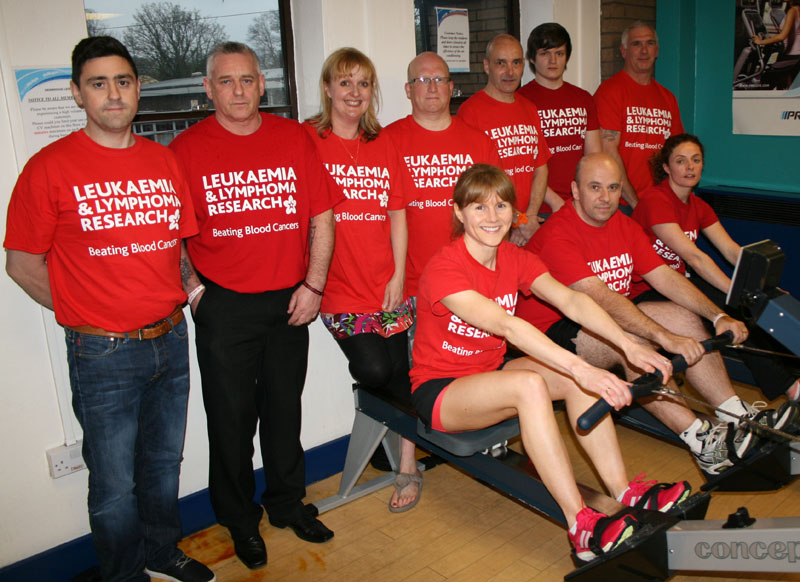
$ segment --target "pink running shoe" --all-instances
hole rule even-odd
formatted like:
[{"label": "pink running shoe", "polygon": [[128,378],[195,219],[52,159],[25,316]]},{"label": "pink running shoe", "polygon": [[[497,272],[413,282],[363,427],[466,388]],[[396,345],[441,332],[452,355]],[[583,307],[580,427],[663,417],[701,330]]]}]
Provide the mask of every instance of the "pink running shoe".
[{"label": "pink running shoe", "polygon": [[677,483],[659,483],[655,481],[644,481],[645,473],[641,473],[634,480],[630,482],[628,487],[617,500],[630,507],[663,512],[669,511],[673,506],[682,503],[691,493],[691,487],[688,482],[684,481]]},{"label": "pink running shoe", "polygon": [[568,536],[573,546],[577,559],[584,561],[589,561],[601,554],[612,550],[631,535],[634,531],[638,523],[632,515],[628,514],[613,519],[588,507],[584,507],[576,516],[576,523],[569,529]]}]

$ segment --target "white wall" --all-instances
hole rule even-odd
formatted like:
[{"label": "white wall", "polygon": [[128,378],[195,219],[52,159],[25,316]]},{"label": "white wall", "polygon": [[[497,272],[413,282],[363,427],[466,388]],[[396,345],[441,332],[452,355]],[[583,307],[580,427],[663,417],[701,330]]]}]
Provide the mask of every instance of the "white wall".
[{"label": "white wall", "polygon": [[[2,303],[0,310],[0,437],[0,465],[3,475],[0,486],[0,565],[5,565],[88,532],[88,519],[86,513],[86,470],[54,481],[49,477],[44,450],[63,443],[63,434],[44,332],[42,310],[6,276],[0,276]],[[51,0],[33,3],[22,0],[1,0],[0,5],[0,68],[4,91],[0,92],[0,209],[4,234],[8,199],[20,167],[24,162],[24,146],[13,68],[28,66],[67,66],[73,45],[85,34],[82,2],[78,0]]]},{"label": "white wall", "polygon": [[349,46],[359,49],[371,58],[377,70],[382,98],[382,105],[379,115],[380,121],[385,125],[410,113],[410,104],[405,95],[406,67],[415,55],[413,12],[413,0],[294,0],[292,4],[296,57],[298,61],[298,100],[301,120],[319,112],[319,78],[322,64],[327,55],[339,48]]},{"label": "white wall", "polygon": [[[45,450],[63,443],[64,437],[41,309],[6,276],[0,276],[0,455],[0,567],[7,565],[88,533],[86,470],[53,481],[48,474]],[[300,118],[306,118],[318,110],[318,77],[324,57],[339,46],[356,46],[374,59],[382,86],[383,104],[380,117],[384,125],[411,112],[403,90],[407,65],[415,53],[412,0],[292,0]],[[13,76],[15,67],[68,66],[72,46],[85,35],[82,0],[0,0],[0,170],[0,218],[4,235],[6,210],[12,187],[25,160],[22,124]],[[350,433],[353,412],[347,363],[322,325],[316,321],[311,327],[310,365],[304,398],[303,444],[307,449]],[[181,485],[181,496],[200,490],[207,486],[207,445],[198,369],[193,362],[189,415]],[[522,0],[524,40],[535,24],[553,19],[551,1]],[[55,359],[63,363],[64,347],[59,338],[52,347]],[[599,0],[558,0],[578,7],[582,1],[599,4]],[[578,68],[574,54],[569,69]]]},{"label": "white wall", "polygon": [[[553,13],[554,9],[553,4],[559,0],[520,0],[520,39],[523,49],[523,54],[527,54],[527,40],[530,33],[534,28],[542,23],[554,21]],[[527,61],[523,77],[522,84],[524,84],[535,78]],[[571,2],[575,0],[560,0]]]},{"label": "white wall", "polygon": [[563,25],[569,32],[573,47],[573,52],[565,76],[565,80],[593,93],[600,83],[600,22],[601,4],[600,0],[560,0],[554,3],[553,20]]}]

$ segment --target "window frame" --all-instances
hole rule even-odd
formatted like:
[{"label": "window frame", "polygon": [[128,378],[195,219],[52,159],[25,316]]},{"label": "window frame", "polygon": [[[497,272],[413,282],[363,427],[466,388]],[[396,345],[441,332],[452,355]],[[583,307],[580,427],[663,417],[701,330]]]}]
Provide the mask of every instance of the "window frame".
[{"label": "window frame", "polygon": [[[280,19],[282,52],[286,74],[287,96],[288,103],[284,105],[259,105],[259,111],[280,115],[287,114],[294,119],[298,119],[297,90],[295,72],[294,48],[291,13],[291,0],[278,0]],[[148,123],[154,123],[166,121],[185,121],[196,122],[214,114],[215,109],[211,107],[207,109],[175,112],[137,113],[133,120],[133,124]]]}]

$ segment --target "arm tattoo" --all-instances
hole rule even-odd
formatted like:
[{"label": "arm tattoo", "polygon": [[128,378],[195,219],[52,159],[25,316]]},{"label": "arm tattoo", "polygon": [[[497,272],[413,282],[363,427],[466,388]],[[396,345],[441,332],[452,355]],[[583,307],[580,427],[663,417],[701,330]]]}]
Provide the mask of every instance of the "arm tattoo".
[{"label": "arm tattoo", "polygon": [[313,246],[314,239],[317,227],[315,226],[317,225],[311,224],[309,230],[309,247]]},{"label": "arm tattoo", "polygon": [[606,141],[615,141],[620,135],[620,131],[609,130],[603,129],[602,134],[602,138]]},{"label": "arm tattoo", "polygon": [[188,283],[192,276],[192,269],[190,264],[188,260],[183,256],[180,260],[180,270],[182,282],[185,286]]}]

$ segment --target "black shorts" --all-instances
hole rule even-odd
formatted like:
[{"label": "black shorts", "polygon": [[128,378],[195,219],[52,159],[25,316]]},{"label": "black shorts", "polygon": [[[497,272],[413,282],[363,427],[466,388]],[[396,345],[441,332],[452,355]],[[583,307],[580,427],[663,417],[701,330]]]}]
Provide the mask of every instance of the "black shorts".
[{"label": "black shorts", "polygon": [[650,289],[645,291],[631,300],[635,305],[637,305],[643,302],[661,302],[670,301],[668,298],[664,296],[659,292],[654,289]]},{"label": "black shorts", "polygon": [[555,343],[561,347],[577,355],[577,348],[574,340],[577,336],[582,326],[568,318],[565,317],[554,323],[546,330],[545,335]]},{"label": "black shorts", "polygon": [[[448,432],[441,427],[441,422],[437,412],[435,412],[437,400],[446,389],[456,378],[441,378],[429,380],[419,385],[411,394],[411,400],[418,416],[427,427],[444,432]],[[517,358],[506,355],[503,361],[497,370],[501,370],[510,361]]]},{"label": "black shorts", "polygon": [[440,424],[437,418],[436,427],[432,421],[436,401],[439,396],[456,378],[440,378],[430,380],[423,383],[412,392],[411,397],[412,403],[419,417],[427,427],[437,429]]}]

